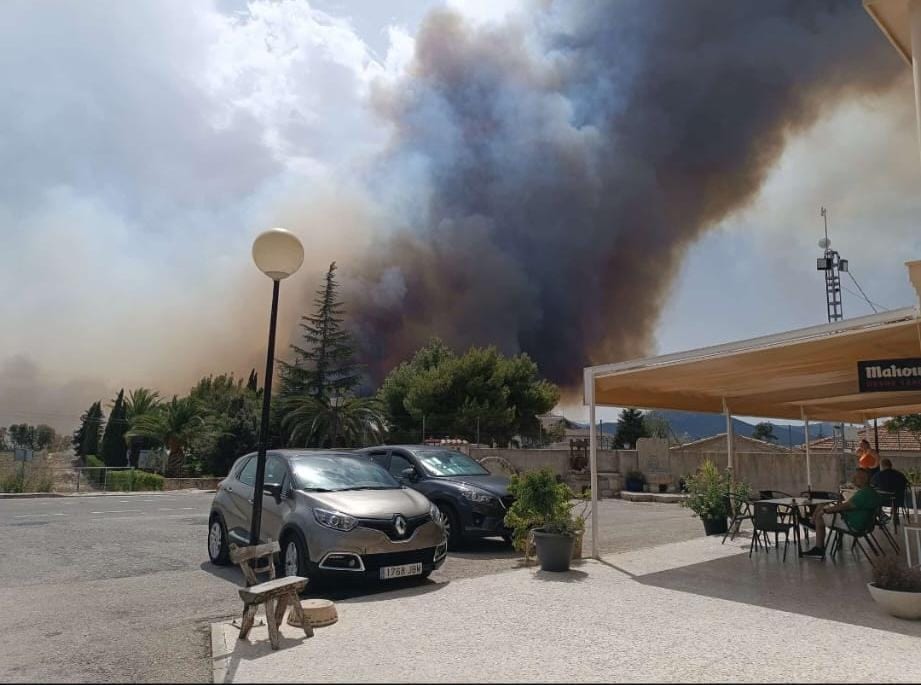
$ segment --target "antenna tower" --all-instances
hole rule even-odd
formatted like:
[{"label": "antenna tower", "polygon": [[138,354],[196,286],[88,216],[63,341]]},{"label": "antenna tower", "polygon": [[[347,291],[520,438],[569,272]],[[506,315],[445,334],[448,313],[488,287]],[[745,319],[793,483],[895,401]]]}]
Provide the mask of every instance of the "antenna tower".
[{"label": "antenna tower", "polygon": [[825,279],[828,323],[843,320],[843,310],[841,281],[840,274],[848,272],[848,260],[841,258],[839,253],[831,248],[831,241],[828,235],[827,209],[822,206],[820,214],[824,221],[824,238],[820,239],[817,245],[824,250],[823,256],[817,259],[817,270],[825,271]]}]

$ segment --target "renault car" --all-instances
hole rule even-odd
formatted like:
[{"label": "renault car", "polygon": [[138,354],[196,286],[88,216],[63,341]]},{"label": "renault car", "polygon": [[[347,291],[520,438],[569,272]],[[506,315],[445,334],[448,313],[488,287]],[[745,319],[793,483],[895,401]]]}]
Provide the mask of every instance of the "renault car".
[{"label": "renault car", "polygon": [[[385,580],[412,576],[425,577],[444,563],[448,546],[439,510],[422,494],[403,485],[383,468],[358,454],[323,450],[278,450],[267,453],[261,525],[261,540],[278,540],[281,548],[280,563],[285,574],[313,578],[332,576]],[[208,549],[210,560],[217,565],[229,563],[229,544],[248,545],[257,462],[255,453],[240,458],[217,488],[209,518]]]}]

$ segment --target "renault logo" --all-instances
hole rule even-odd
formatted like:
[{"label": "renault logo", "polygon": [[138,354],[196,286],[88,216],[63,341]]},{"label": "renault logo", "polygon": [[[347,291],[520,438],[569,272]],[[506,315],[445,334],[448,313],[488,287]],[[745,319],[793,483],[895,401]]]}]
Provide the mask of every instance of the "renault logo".
[{"label": "renault logo", "polygon": [[405,536],[407,529],[407,523],[404,517],[398,514],[394,519],[394,527],[396,532],[399,537]]}]

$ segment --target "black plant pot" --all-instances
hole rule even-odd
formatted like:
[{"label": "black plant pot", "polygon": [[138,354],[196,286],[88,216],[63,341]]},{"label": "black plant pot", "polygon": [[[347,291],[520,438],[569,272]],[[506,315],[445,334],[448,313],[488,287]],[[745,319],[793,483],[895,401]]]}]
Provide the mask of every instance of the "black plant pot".
[{"label": "black plant pot", "polygon": [[627,491],[632,492],[642,492],[644,483],[642,480],[629,478],[625,480],[625,487]]},{"label": "black plant pot", "polygon": [[702,519],[704,526],[706,536],[715,535],[721,535],[727,532],[728,528],[727,517],[722,517],[709,519],[707,518]]},{"label": "black plant pot", "polygon": [[537,557],[542,571],[560,572],[569,571],[574,542],[574,537],[567,535],[562,535],[544,532],[541,528],[532,530]]}]

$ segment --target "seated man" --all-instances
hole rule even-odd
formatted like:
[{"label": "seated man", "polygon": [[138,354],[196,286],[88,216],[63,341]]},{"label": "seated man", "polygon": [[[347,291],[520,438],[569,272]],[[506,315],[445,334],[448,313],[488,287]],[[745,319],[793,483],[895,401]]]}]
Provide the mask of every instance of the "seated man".
[{"label": "seated man", "polygon": [[893,468],[891,460],[887,458],[883,458],[880,463],[881,467],[880,471],[872,476],[871,480],[871,484],[875,489],[893,493],[894,497],[894,507],[893,516],[896,521],[898,520],[898,508],[903,505],[908,481],[905,475],[901,472]]},{"label": "seated man", "polygon": [[[816,545],[802,555],[821,558],[825,553],[825,542],[827,529],[831,527],[836,513],[840,513],[847,528],[854,531],[864,531],[872,524],[880,503],[880,497],[869,485],[869,470],[861,468],[855,472],[852,481],[858,489],[848,500],[837,504],[817,507],[813,518],[816,535]],[[844,529],[844,525],[839,521],[837,526]]]}]

